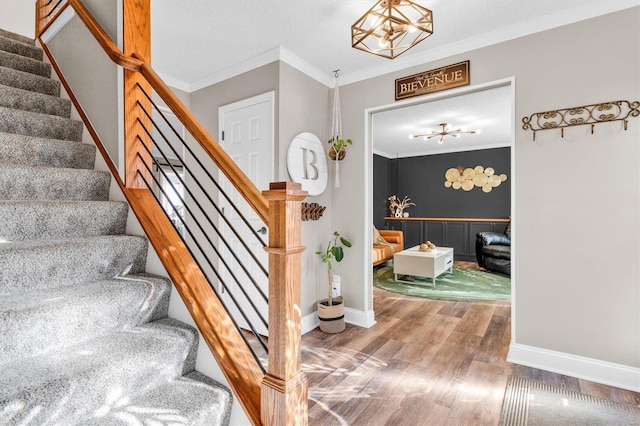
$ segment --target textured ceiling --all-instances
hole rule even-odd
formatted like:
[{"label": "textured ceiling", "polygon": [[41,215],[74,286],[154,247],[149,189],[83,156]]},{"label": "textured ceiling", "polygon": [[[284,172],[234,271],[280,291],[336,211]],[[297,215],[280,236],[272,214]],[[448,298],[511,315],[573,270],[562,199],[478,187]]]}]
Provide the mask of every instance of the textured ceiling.
[{"label": "textured ceiling", "polygon": [[420,4],[432,10],[434,17],[434,34],[393,61],[351,48],[350,26],[376,2],[369,0],[152,0],[152,53],[154,68],[176,87],[191,90],[214,79],[216,75],[229,75],[236,67],[283,48],[290,58],[296,58],[330,83],[335,69],[341,69],[341,84],[457,53],[564,24],[637,5],[639,0],[415,0]]}]

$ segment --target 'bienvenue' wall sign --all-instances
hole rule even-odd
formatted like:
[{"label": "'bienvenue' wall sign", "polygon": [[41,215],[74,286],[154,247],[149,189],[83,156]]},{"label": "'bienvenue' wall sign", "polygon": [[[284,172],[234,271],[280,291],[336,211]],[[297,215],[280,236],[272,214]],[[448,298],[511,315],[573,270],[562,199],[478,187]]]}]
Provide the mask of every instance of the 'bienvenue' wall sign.
[{"label": "'bienvenue' wall sign", "polygon": [[431,70],[395,80],[395,99],[399,100],[453,88],[470,84],[469,60],[459,63]]}]

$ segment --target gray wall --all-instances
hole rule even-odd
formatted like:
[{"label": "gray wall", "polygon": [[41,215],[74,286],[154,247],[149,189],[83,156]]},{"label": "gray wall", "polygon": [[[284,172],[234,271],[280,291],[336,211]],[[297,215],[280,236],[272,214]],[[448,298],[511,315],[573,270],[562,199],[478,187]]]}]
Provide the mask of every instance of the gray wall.
[{"label": "gray wall", "polygon": [[[214,136],[218,134],[218,107],[270,91],[275,91],[275,181],[290,181],[286,168],[286,151],[291,140],[300,132],[312,132],[322,140],[326,139],[326,124],[329,100],[329,89],[288,65],[280,62],[276,62],[192,93],[190,99],[192,111],[210,133]],[[325,293],[326,273],[314,252],[322,247],[331,235],[331,208],[329,207],[319,221],[302,222],[302,244],[308,248],[302,256],[302,285],[301,310],[303,316],[312,314],[315,310],[315,302]],[[318,196],[307,198],[306,202],[315,202],[326,206],[331,204],[331,181],[326,192]]]},{"label": "gray wall", "polygon": [[[286,170],[286,154],[289,144],[296,135],[302,132],[310,132],[316,135],[322,142],[326,141],[329,128],[326,124],[327,120],[330,91],[327,87],[285,63],[280,62],[280,78],[279,141],[279,180],[290,181],[291,179]],[[313,314],[316,310],[316,301],[327,297],[328,281],[325,267],[315,252],[324,249],[334,230],[331,227],[331,216],[333,209],[331,205],[331,196],[333,184],[331,172],[327,188],[321,195],[306,198],[305,202],[316,203],[328,207],[320,220],[302,222],[302,245],[308,247],[302,256],[301,299],[302,316]],[[345,229],[338,229],[342,233],[348,234]],[[346,259],[351,253],[345,253]],[[336,273],[340,273],[339,268]]]},{"label": "gray wall", "polygon": [[373,223],[376,228],[381,229],[385,229],[385,216],[389,215],[388,200],[389,195],[397,193],[397,181],[396,177],[397,161],[389,159],[383,156],[375,155],[373,157]]},{"label": "gray wall", "polygon": [[35,38],[35,1],[28,0],[22,0],[18,1],[14,0],[0,0],[0,10],[4,11],[0,15],[0,28],[20,34],[31,38]]},{"label": "gray wall", "polygon": [[[49,41],[48,46],[75,94],[101,139],[115,165],[119,167],[120,160],[118,126],[119,119],[118,114],[119,103],[118,96],[118,75],[117,66],[110,60],[79,18],[75,15],[68,24],[64,27]],[[117,39],[115,22],[118,14],[116,2],[94,2],[85,2],[95,15],[96,19],[103,25],[112,39]]]},{"label": "gray wall", "polygon": [[[515,185],[514,214],[514,298],[515,332],[512,343],[640,368],[640,309],[639,238],[640,192],[639,157],[640,121],[631,118],[628,131],[623,131],[621,123],[601,124],[592,136],[587,126],[566,130],[564,139],[557,131],[539,132],[534,143],[531,132],[520,129],[522,117],[536,112],[622,99],[637,100],[640,94],[638,53],[640,49],[640,8],[635,8],[521,38],[341,87],[344,133],[355,141],[342,170],[343,186],[333,194],[334,224],[352,230],[355,242],[365,241],[370,231],[362,223],[367,211],[365,171],[371,166],[371,155],[365,156],[364,113],[366,109],[394,103],[393,84],[397,78],[464,60],[471,60],[471,85],[515,77],[515,160],[511,184]],[[367,247],[357,244],[355,254],[342,272],[349,281],[362,283],[347,294],[347,305],[359,310],[371,311],[370,284],[367,280]]]}]

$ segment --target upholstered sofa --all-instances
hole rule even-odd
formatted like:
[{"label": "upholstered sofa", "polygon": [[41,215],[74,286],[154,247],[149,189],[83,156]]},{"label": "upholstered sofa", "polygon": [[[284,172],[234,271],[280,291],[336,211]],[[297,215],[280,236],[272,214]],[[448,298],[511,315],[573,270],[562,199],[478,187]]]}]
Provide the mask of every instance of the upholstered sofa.
[{"label": "upholstered sofa", "polygon": [[511,225],[509,221],[504,233],[488,232],[481,232],[476,235],[476,255],[479,266],[488,270],[499,272],[510,276],[510,247]]},{"label": "upholstered sofa", "polygon": [[374,267],[393,259],[393,254],[404,250],[404,241],[403,232],[398,230],[379,230],[379,235],[385,240],[387,244],[376,244],[375,232],[376,232],[374,227],[374,240],[372,255],[372,262]]}]

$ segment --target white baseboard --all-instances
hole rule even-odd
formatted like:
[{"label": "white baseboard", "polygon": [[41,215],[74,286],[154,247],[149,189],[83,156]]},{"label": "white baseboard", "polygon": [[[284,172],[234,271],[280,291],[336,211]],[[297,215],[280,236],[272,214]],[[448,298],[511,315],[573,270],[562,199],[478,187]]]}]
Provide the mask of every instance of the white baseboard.
[{"label": "white baseboard", "polygon": [[[345,322],[365,328],[369,328],[376,323],[373,310],[366,312],[345,307]],[[317,312],[314,312],[301,318],[301,334],[304,334],[320,326]]]},{"label": "white baseboard", "polygon": [[345,307],[345,322],[365,328],[369,328],[376,323],[373,309],[369,311],[364,311],[356,310],[351,308]]},{"label": "white baseboard", "polygon": [[506,361],[513,363],[570,376],[624,389],[640,392],[640,368],[632,367],[604,361],[524,345],[511,343]]},{"label": "white baseboard", "polygon": [[312,313],[305,316],[301,318],[301,334],[303,335],[314,329],[318,327],[320,322],[316,311],[312,312]]}]

